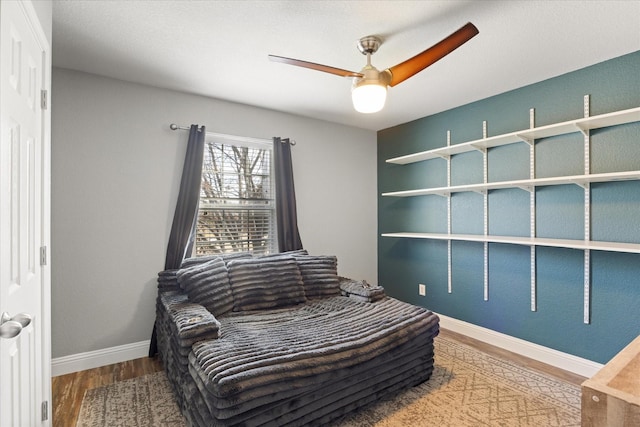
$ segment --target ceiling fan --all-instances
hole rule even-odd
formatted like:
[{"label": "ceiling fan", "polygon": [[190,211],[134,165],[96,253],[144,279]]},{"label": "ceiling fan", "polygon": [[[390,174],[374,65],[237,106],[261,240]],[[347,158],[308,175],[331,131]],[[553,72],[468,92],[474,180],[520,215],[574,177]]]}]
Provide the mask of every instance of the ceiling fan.
[{"label": "ceiling fan", "polygon": [[273,55],[268,55],[271,61],[279,62],[325,72],[344,77],[353,77],[352,96],[354,107],[360,113],[372,113],[380,111],[383,107],[386,100],[387,86],[394,86],[406,80],[444,57],[468,41],[480,32],[472,23],[468,23],[439,42],[411,58],[394,66],[381,71],[371,65],[371,55],[377,51],[383,41],[378,36],[367,36],[362,38],[356,43],[360,52],[367,56],[367,64],[360,72],[356,72],[311,62]]}]

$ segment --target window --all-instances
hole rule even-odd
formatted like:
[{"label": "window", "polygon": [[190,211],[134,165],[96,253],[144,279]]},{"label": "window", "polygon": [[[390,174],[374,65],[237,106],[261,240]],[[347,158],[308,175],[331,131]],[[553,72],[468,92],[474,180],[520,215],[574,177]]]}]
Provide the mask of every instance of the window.
[{"label": "window", "polygon": [[268,140],[254,140],[249,138],[217,137],[205,141],[202,177],[195,245],[195,257],[201,256],[234,252],[250,251],[257,255],[277,252],[277,243],[273,176],[272,171],[272,143]]}]

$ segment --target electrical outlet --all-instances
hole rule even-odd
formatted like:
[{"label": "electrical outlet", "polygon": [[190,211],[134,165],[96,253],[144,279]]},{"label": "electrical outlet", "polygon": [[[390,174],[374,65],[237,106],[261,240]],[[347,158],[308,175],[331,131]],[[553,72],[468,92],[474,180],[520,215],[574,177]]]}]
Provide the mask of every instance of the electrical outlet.
[{"label": "electrical outlet", "polygon": [[419,284],[419,295],[424,296],[426,296],[426,286],[423,284]]}]

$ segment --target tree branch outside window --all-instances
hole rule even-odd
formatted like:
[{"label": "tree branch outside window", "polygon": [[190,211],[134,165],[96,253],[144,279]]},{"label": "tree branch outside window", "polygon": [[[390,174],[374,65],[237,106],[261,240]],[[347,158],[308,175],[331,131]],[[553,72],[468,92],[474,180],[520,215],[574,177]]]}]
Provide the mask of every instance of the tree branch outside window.
[{"label": "tree branch outside window", "polygon": [[271,157],[271,149],[224,143],[206,142],[204,153],[201,190],[196,235],[195,257],[224,253],[249,251],[258,254],[276,252],[275,211],[272,188]]}]

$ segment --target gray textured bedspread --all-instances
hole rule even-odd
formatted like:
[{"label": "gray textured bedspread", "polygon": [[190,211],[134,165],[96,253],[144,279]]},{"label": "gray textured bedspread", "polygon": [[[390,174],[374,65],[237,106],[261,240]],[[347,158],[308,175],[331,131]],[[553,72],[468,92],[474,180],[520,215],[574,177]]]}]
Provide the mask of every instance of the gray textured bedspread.
[{"label": "gray textured bedspread", "polygon": [[[314,392],[322,398],[321,403],[329,408],[333,405],[346,405],[337,401],[346,398],[355,391],[364,390],[371,400],[384,389],[386,380],[394,376],[394,382],[403,385],[422,381],[429,377],[433,362],[433,338],[438,332],[438,316],[427,310],[388,297],[374,303],[356,301],[352,298],[337,296],[283,309],[264,310],[252,312],[230,312],[220,317],[219,338],[202,341],[193,345],[189,358],[189,371],[196,383],[209,414],[201,414],[204,419],[212,417],[219,421],[227,420],[231,424],[243,422],[248,419],[273,419],[281,413],[294,418],[305,414],[295,414],[297,409],[314,401]],[[362,383],[354,388],[350,381]],[[371,373],[362,377],[363,372]]]}]

